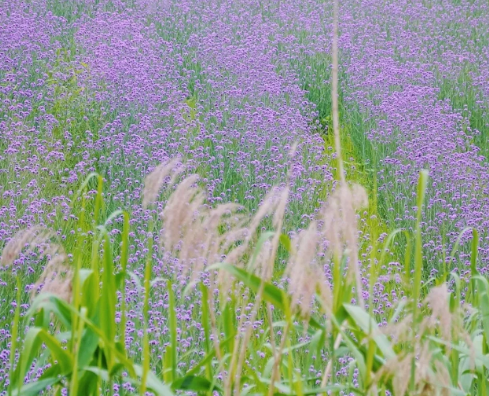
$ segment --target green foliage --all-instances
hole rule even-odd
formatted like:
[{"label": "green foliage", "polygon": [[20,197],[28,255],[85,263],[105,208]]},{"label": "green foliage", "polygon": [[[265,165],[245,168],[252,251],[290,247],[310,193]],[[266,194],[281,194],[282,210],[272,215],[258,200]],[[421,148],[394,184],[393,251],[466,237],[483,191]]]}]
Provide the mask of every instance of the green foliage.
[{"label": "green foliage", "polygon": [[[80,193],[82,199],[80,215],[77,226],[78,236],[73,256],[74,272],[72,283],[72,301],[69,303],[57,295],[41,293],[32,303],[26,319],[28,323],[33,318],[35,325],[30,327],[24,339],[22,353],[10,385],[10,393],[15,394],[36,394],[49,386],[58,389],[68,386],[70,395],[100,395],[99,385],[104,381],[109,387],[115,378],[123,372],[127,372],[130,382],[150,390],[159,395],[172,395],[171,388],[163,384],[154,374],[145,372],[141,367],[128,358],[124,341],[119,336],[125,334],[125,320],[121,320],[121,325],[117,325],[115,311],[117,300],[116,290],[124,290],[127,260],[128,230],[129,225],[127,213],[120,212],[115,214],[124,217],[122,246],[125,253],[121,255],[121,271],[116,273],[116,264],[113,259],[112,248],[106,227],[97,223],[102,202],[101,178],[97,177],[100,186],[92,219],[86,219],[84,214],[86,186],[93,175],[87,178]],[[36,358],[37,368],[50,361],[52,366],[45,371],[38,383],[19,386]],[[87,248],[83,237],[90,229],[93,233],[91,262],[88,269],[82,261],[84,257],[82,250]],[[53,317],[58,325],[59,332],[53,334],[50,324]],[[99,264],[99,250],[101,246],[103,253]],[[45,351],[41,353],[41,346],[45,346]]]},{"label": "green foliage", "polygon": [[[314,313],[308,314],[294,308],[289,291],[253,273],[253,264],[245,268],[221,262],[207,268],[209,274],[223,271],[233,276],[232,289],[240,292],[221,302],[219,317],[214,315],[213,289],[200,282],[202,309],[198,319],[204,328],[203,355],[183,373],[177,366],[187,358],[178,353],[177,320],[176,313],[178,296],[170,279],[164,280],[168,294],[169,342],[163,357],[161,374],[152,372],[148,336],[144,337],[141,364],[129,358],[124,341],[126,332],[125,280],[130,274],[127,268],[130,223],[128,212],[117,211],[104,218],[103,187],[102,178],[96,174],[89,175],[74,198],[74,206],[79,212],[73,257],[72,297],[70,303],[55,294],[40,293],[32,303],[25,320],[29,327],[21,345],[12,342],[12,357],[17,349],[22,353],[12,374],[9,391],[11,395],[33,395],[49,388],[55,393],[66,387],[71,395],[98,395],[105,390],[110,394],[113,383],[121,380],[122,373],[127,373],[125,379],[139,388],[139,395],[149,391],[157,395],[170,395],[179,391],[192,391],[208,395],[215,391],[228,395],[230,389],[239,389],[241,394],[303,395],[326,393],[351,392],[363,395],[377,395],[388,390],[392,395],[416,395],[428,388],[438,391],[445,390],[455,395],[484,394],[487,388],[487,374],[489,366],[489,282],[476,269],[478,234],[473,229],[472,270],[469,280],[442,273],[433,289],[421,288],[422,250],[420,227],[427,173],[421,171],[418,189],[418,215],[412,238],[414,242],[414,280],[410,280],[411,261],[407,253],[406,273],[400,287],[406,297],[389,315],[388,328],[395,329],[396,337],[379,325],[372,311],[350,303],[355,296],[354,281],[345,274],[345,259],[333,260],[332,302],[316,289]],[[239,347],[239,326],[234,315],[252,300],[258,317],[268,323],[264,334],[252,338],[243,352]],[[152,258],[148,255],[144,283],[145,295],[143,311],[147,330],[150,289],[159,284],[159,279],[152,279]],[[107,224],[118,216],[122,218],[122,237],[120,255],[115,258]],[[371,286],[378,277],[389,246],[401,231],[396,230],[387,237],[384,248],[379,250],[379,262],[371,268]],[[266,231],[256,241],[250,263],[254,262],[266,241],[274,238],[276,231]],[[37,382],[22,383],[31,367],[41,368],[50,363]],[[336,376],[339,359],[346,356],[352,358],[349,366],[350,376]],[[88,187],[95,179],[98,193],[88,211],[86,195]],[[277,239],[290,255],[295,247],[287,235],[279,234]],[[320,384],[307,373],[311,366],[322,370],[323,376]],[[235,376],[240,353],[246,353],[239,383]],[[467,289],[466,300],[473,305],[468,316],[462,305],[462,293]],[[399,384],[399,375],[410,378],[409,387],[403,391]],[[231,388],[226,387],[226,380],[217,380],[217,374],[228,371]],[[326,366],[312,357],[322,354],[329,356]],[[115,308],[120,301],[121,319],[117,324]],[[15,329],[21,328],[20,316],[15,314]],[[277,345],[278,329],[282,332],[282,342]],[[452,292],[448,292],[447,281],[454,285]],[[221,332],[225,338],[215,339],[216,332]],[[353,370],[358,373],[354,383]],[[153,232],[153,222],[148,227]]]}]

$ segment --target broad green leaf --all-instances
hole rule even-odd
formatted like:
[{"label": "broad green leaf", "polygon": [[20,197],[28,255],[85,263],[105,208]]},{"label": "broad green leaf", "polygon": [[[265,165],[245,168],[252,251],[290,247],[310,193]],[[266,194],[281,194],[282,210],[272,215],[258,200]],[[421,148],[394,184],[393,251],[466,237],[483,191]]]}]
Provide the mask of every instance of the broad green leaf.
[{"label": "broad green leaf", "polygon": [[477,287],[477,307],[479,310],[481,317],[482,325],[485,336],[486,343],[489,347],[489,282],[484,276],[477,275],[472,278],[476,281]]},{"label": "broad green leaf", "polygon": [[[263,294],[263,298],[267,301],[283,311],[285,310],[289,302],[289,298],[285,292],[272,284],[268,282],[264,282],[258,277],[244,270],[229,264],[223,263],[219,263],[208,268],[208,271],[215,270],[226,270],[251,289],[255,294],[259,290],[262,282],[264,283]],[[313,318],[309,318],[309,324],[314,327],[322,330],[322,326]]]},{"label": "broad green leaf", "polygon": [[18,381],[19,376],[23,380],[26,374],[27,370],[31,366],[34,359],[38,354],[40,348],[42,344],[42,340],[38,336],[39,331],[43,329],[36,327],[31,327],[28,331],[25,337],[24,344],[24,348],[22,352],[22,358],[18,366],[16,374],[14,377],[14,381]]},{"label": "broad green leaf", "polygon": [[105,227],[107,227],[109,226],[111,221],[121,215],[124,215],[124,211],[123,211],[119,209],[111,213],[107,218],[104,224]]},{"label": "broad green leaf", "polygon": [[22,354],[23,358],[21,360],[20,372],[21,378],[24,378],[27,370],[31,365],[34,359],[38,354],[40,348],[43,342],[44,343],[52,356],[55,361],[56,359],[61,374],[66,375],[72,371],[73,361],[71,354],[62,348],[59,341],[48,333],[42,328],[36,327],[32,327],[27,332],[24,343],[24,350]]},{"label": "broad green leaf", "polygon": [[[146,383],[147,388],[155,392],[159,396],[173,396],[173,393],[169,387],[158,379],[155,374],[151,371],[149,371]],[[135,373],[139,376],[141,376],[143,372],[142,366],[134,364],[133,366]]]},{"label": "broad green leaf", "polygon": [[331,318],[331,320],[334,325],[339,333],[341,334],[343,342],[348,348],[353,356],[356,360],[356,364],[360,373],[360,377],[363,381],[366,377],[366,365],[365,361],[364,356],[360,351],[358,347],[356,346],[354,341],[350,339],[350,338],[344,331],[341,325],[338,321],[334,315]]},{"label": "broad green leaf", "polygon": [[249,386],[241,390],[240,395],[241,396],[247,396],[251,391],[252,390],[256,388],[256,385],[253,385]]},{"label": "broad green leaf", "polygon": [[92,360],[99,341],[99,338],[95,332],[90,328],[86,328],[82,337],[79,349],[78,360],[78,368],[81,370],[90,364]]},{"label": "broad green leaf", "polygon": [[89,183],[92,178],[97,178],[98,181],[100,177],[100,175],[99,174],[95,172],[91,172],[85,179],[73,197],[71,201],[71,206],[74,207],[72,206],[76,203],[77,199],[82,193]]},{"label": "broad green leaf", "polygon": [[105,351],[109,350],[116,357],[119,362],[123,364],[125,368],[128,372],[131,377],[135,377],[136,375],[132,362],[122,353],[118,350],[115,344],[114,340],[109,340],[104,332],[90,319],[80,315],[80,313],[74,309],[71,305],[67,305],[67,307],[71,313],[77,316],[79,320],[82,320],[88,327],[94,331],[103,342],[104,348]]},{"label": "broad green leaf", "polygon": [[[102,288],[100,298],[100,319],[101,329],[109,340],[113,343],[116,334],[115,319],[115,307],[117,303],[116,289],[113,263],[111,251],[110,240],[106,231],[104,231],[104,254],[102,280]],[[111,352],[107,349],[106,356],[109,372],[113,363],[115,362]]]},{"label": "broad green leaf", "polygon": [[[231,296],[230,301],[225,303],[225,305],[222,311],[222,321],[226,338],[231,340],[225,345],[227,346],[226,351],[227,353],[231,353],[234,349],[235,338],[236,330],[236,306],[235,308],[236,301],[234,296]],[[207,304],[207,299],[202,304]],[[207,288],[205,292],[207,295]],[[210,309],[207,307],[207,311]]]},{"label": "broad green leaf", "polygon": [[51,293],[41,293],[34,299],[27,313],[27,319],[33,317],[39,310],[43,309],[45,317],[49,317],[51,313],[55,315],[58,320],[65,326],[67,330],[71,330],[71,322],[72,318],[69,307],[68,303],[57,296]]},{"label": "broad green leaf", "polygon": [[279,238],[280,243],[282,244],[289,254],[290,253],[292,252],[292,244],[290,239],[289,236],[283,233],[282,233]]},{"label": "broad green leaf", "polygon": [[37,396],[48,387],[54,385],[62,379],[56,376],[55,377],[51,377],[37,380],[37,381],[26,384],[22,386],[19,393],[18,389],[13,390],[12,394],[16,396]]},{"label": "broad green leaf", "polygon": [[[99,377],[95,373],[90,370],[84,370],[79,373],[78,390],[78,395],[97,395],[97,387],[99,386]],[[102,378],[105,380],[106,377]],[[101,375],[100,379],[102,379]]]},{"label": "broad green leaf", "polygon": [[[200,368],[212,360],[216,355],[216,351],[213,349],[211,352],[206,355],[206,357],[199,362],[186,373],[188,375],[193,375],[198,372]],[[221,349],[225,347],[231,340],[232,339],[234,339],[234,335],[223,341],[219,344],[219,348]]]},{"label": "broad green leaf", "polygon": [[177,390],[201,391],[207,391],[211,390],[216,391],[222,391],[218,385],[213,385],[207,378],[195,376],[190,375],[185,377],[178,379],[172,383],[172,389]]},{"label": "broad green leaf", "polygon": [[42,341],[50,351],[53,358],[61,368],[61,374],[65,375],[69,374],[72,370],[73,364],[73,358],[71,354],[67,350],[63,349],[59,341],[45,330],[43,329],[38,329],[37,335]]},{"label": "broad green leaf", "polygon": [[80,281],[82,290],[82,294],[81,305],[87,308],[87,317],[93,317],[95,312],[98,308],[99,302],[99,290],[100,286],[99,281],[99,277],[94,274],[92,270],[82,269],[80,272]]},{"label": "broad green leaf", "polygon": [[369,314],[360,307],[349,304],[343,304],[345,310],[349,313],[350,317],[357,326],[363,331],[366,336],[371,336],[377,346],[382,352],[384,356],[387,360],[395,358],[395,353],[392,348],[388,339],[385,335],[381,333],[375,320],[371,318]]},{"label": "broad green leaf", "polygon": [[247,269],[248,271],[252,269],[259,254],[264,243],[275,235],[275,232],[269,231],[262,234],[261,234],[259,239],[253,252],[251,259],[248,264]]},{"label": "broad green leaf", "polygon": [[426,337],[433,341],[443,345],[448,346],[460,352],[469,357],[474,356],[476,360],[483,364],[489,370],[489,356],[483,354],[479,351],[471,351],[469,348],[455,344],[433,336]]},{"label": "broad green leaf", "polygon": [[395,311],[391,318],[390,317],[389,323],[395,323],[398,319],[399,318],[402,311],[407,304],[407,299],[402,299],[398,304]]}]

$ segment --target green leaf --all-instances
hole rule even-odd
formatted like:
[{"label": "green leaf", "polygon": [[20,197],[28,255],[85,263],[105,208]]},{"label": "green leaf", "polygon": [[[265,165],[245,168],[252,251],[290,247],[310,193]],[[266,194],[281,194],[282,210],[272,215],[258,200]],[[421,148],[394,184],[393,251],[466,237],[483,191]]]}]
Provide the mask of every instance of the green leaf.
[{"label": "green leaf", "polygon": [[[199,362],[191,369],[187,372],[187,376],[189,375],[193,375],[203,366],[212,361],[216,354],[214,348],[211,352],[206,355],[204,359],[203,359]],[[235,335],[233,334],[228,338],[220,343],[219,348],[221,349],[225,347],[233,340],[234,340]]]},{"label": "green leaf", "polygon": [[[151,371],[149,371],[146,383],[147,388],[155,392],[159,396],[173,396],[173,393],[169,387],[158,379],[155,374]],[[141,376],[143,372],[142,366],[134,364],[133,366],[135,373],[139,376]]]},{"label": "green leaf", "polygon": [[97,395],[97,388],[99,385],[99,376],[90,370],[84,370],[79,374],[78,389],[78,395]]},{"label": "green leaf", "polygon": [[[112,258],[110,240],[105,229],[104,234],[104,254],[102,279],[102,288],[100,298],[100,321],[101,329],[107,338],[113,342],[116,336],[115,315],[115,307],[117,303],[116,289],[113,263]],[[109,371],[114,363],[114,359],[111,352],[107,350],[106,353],[107,362]]]},{"label": "green leaf", "polygon": [[253,253],[252,257],[248,264],[247,269],[250,270],[254,267],[254,264],[259,254],[264,243],[275,235],[275,232],[270,231],[262,233],[259,238]]},{"label": "green leaf", "polygon": [[59,340],[47,333],[45,329],[37,327],[31,327],[28,331],[25,338],[24,346],[24,350],[22,355],[20,372],[21,378],[24,378],[27,370],[31,365],[33,360],[37,355],[41,345],[44,343],[49,351],[53,359],[57,361],[57,365],[60,369],[60,374],[65,375],[71,373],[73,365],[73,359],[70,353],[62,348]]},{"label": "green leaf", "polygon": [[76,202],[78,197],[82,194],[83,190],[87,187],[89,183],[92,178],[97,178],[98,181],[100,176],[99,174],[95,172],[91,172],[85,179],[78,190],[73,197],[71,201],[72,208]]},{"label": "green leaf", "polygon": [[218,385],[212,385],[212,382],[207,379],[207,378],[195,376],[189,375],[191,376],[186,376],[182,378],[178,379],[172,383],[172,388],[175,390],[179,390],[202,391],[207,391],[211,390],[216,391],[222,391]]},{"label": "green leaf", "polygon": [[61,374],[67,375],[67,374],[71,373],[73,365],[73,359],[71,354],[67,350],[63,349],[59,341],[55,338],[49,334],[43,329],[39,329],[38,336],[50,351],[52,355],[54,360],[56,360],[61,370]]},{"label": "green leaf", "polygon": [[[225,305],[221,312],[222,312],[222,318],[223,318],[222,322],[224,326],[224,332],[227,339],[230,339],[230,341],[227,345],[226,352],[231,354],[234,349],[234,344],[237,324],[236,326],[236,309],[235,304],[236,306],[235,296],[230,296],[231,301],[225,303]],[[207,300],[202,303],[207,305]]]},{"label": "green leaf", "polygon": [[322,330],[317,330],[315,334],[311,337],[311,344],[309,349],[309,353],[307,355],[306,365],[303,367],[309,367],[312,365],[313,361],[313,355],[320,356],[321,349],[325,342],[326,333]]},{"label": "green leaf", "polygon": [[292,252],[292,246],[291,241],[288,235],[282,233],[279,238],[280,243],[282,244],[289,254],[290,253]]},{"label": "green leaf", "polygon": [[49,293],[41,293],[35,298],[30,307],[27,313],[27,318],[29,319],[33,317],[38,311],[43,309],[45,317],[49,317],[51,313],[55,315],[58,320],[69,330],[71,329],[71,324],[72,318],[69,307],[67,302],[61,299],[57,296],[53,294]]},{"label": "green leaf", "polygon": [[80,370],[89,365],[93,358],[96,349],[97,349],[99,338],[95,332],[92,329],[88,328],[85,330],[81,340],[78,357],[78,367]]},{"label": "green leaf", "polygon": [[477,304],[481,317],[482,325],[485,336],[486,343],[489,347],[489,284],[488,280],[484,277],[480,275],[473,276],[473,280],[477,283],[477,296],[476,300]]},{"label": "green leaf", "polygon": [[177,330],[176,307],[175,296],[172,285],[172,281],[168,281],[167,287],[168,291],[169,301],[169,321],[170,333],[171,349],[169,350],[170,354],[171,369],[172,376],[171,381],[175,380],[176,376],[177,364],[177,347],[178,349],[177,340]]},{"label": "green leaf", "polygon": [[13,379],[15,382],[18,381],[19,375],[23,382],[23,380],[26,374],[27,370],[31,366],[34,359],[37,355],[40,348],[42,344],[42,340],[38,336],[38,332],[43,328],[35,327],[31,327],[28,331],[25,337],[24,344],[24,348],[22,352],[22,358],[20,361]]},{"label": "green leaf", "polygon": [[82,289],[82,294],[81,305],[87,308],[87,317],[93,317],[95,313],[98,309],[99,301],[99,290],[100,286],[99,281],[99,277],[95,275],[93,271],[85,269],[81,269],[79,273],[80,278],[80,282]]},{"label": "green leaf", "polygon": [[389,323],[395,323],[398,319],[399,318],[402,311],[407,304],[407,300],[406,299],[402,299],[398,304],[395,311],[391,318],[390,317]]},{"label": "green leaf", "polygon": [[[207,271],[218,270],[226,270],[239,280],[241,281],[255,293],[260,289],[260,285],[264,282],[263,295],[264,300],[272,304],[277,308],[284,311],[289,304],[289,298],[285,291],[282,290],[270,283],[262,281],[260,278],[242,269],[226,263],[219,263],[209,267]],[[310,326],[320,329],[324,328],[313,318],[310,318],[309,322]]]},{"label": "green leaf", "polygon": [[301,394],[304,395],[316,395],[320,393],[328,393],[330,392],[334,394],[335,393],[342,391],[347,391],[359,394],[363,394],[358,390],[354,389],[354,388],[341,385],[332,385],[324,387],[313,389],[307,389],[303,390]]},{"label": "green leaf", "polygon": [[119,209],[110,214],[106,220],[104,224],[105,227],[107,227],[110,223],[112,220],[121,215],[124,215],[124,211],[123,211]]},{"label": "green leaf", "polygon": [[468,357],[475,357],[476,361],[478,361],[484,365],[489,370],[489,356],[483,354],[478,351],[473,351],[469,350],[469,348],[458,345],[433,336],[428,336],[427,338],[435,342],[449,347],[454,349]]},{"label": "green leaf", "polygon": [[366,377],[366,364],[364,356],[357,346],[354,341],[351,340],[349,336],[345,334],[343,330],[339,329],[339,331],[342,335],[343,341],[347,346],[350,352],[356,360],[356,364],[360,373],[360,377],[363,381]]},{"label": "green leaf", "polygon": [[[210,267],[209,270],[215,269],[226,270],[251,289],[255,292],[259,291],[260,286],[263,281],[258,277],[244,270],[229,264],[221,263]],[[267,301],[271,303],[276,307],[281,309],[285,309],[285,301],[286,297],[285,292],[275,286],[265,282],[264,291],[264,297]]]},{"label": "green leaf", "polygon": [[[275,382],[275,388],[280,391],[273,394],[279,396],[288,396],[311,395],[316,395],[321,393],[330,392],[338,392],[347,390],[360,394],[360,392],[356,392],[352,389],[348,387],[341,385],[332,385],[320,388],[301,390],[300,394],[292,391],[290,387],[284,384],[279,382]],[[260,381],[268,385],[268,387],[271,383],[270,379],[264,378],[260,378]]]},{"label": "green leaf", "polygon": [[67,307],[73,315],[75,315],[78,319],[83,321],[86,325],[96,333],[103,343],[105,352],[109,351],[116,357],[119,362],[123,364],[128,373],[132,377],[136,376],[132,362],[122,353],[118,349],[115,344],[114,340],[108,339],[106,334],[102,330],[101,328],[90,319],[83,316],[70,305],[67,305]]},{"label": "green leaf", "polygon": [[249,386],[241,390],[240,396],[247,396],[251,390],[252,390],[257,387],[255,386],[257,385],[253,385]]},{"label": "green leaf", "polygon": [[365,311],[360,307],[349,304],[343,304],[343,306],[348,313],[353,322],[363,331],[366,336],[370,336],[372,338],[387,360],[395,358],[395,353],[392,348],[388,339],[385,335],[381,333],[375,320]]},{"label": "green leaf", "polygon": [[54,385],[62,379],[55,376],[56,377],[51,377],[37,380],[37,381],[26,384],[22,386],[20,392],[16,388],[12,393],[13,395],[18,396],[36,396],[40,394],[44,390],[48,387]]}]

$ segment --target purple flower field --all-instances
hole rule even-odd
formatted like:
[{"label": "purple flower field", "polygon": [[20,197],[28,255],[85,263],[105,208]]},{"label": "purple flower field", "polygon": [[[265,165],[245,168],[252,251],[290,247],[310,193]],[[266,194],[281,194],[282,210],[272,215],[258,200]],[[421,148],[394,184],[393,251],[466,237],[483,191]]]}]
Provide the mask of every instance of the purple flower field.
[{"label": "purple flower field", "polygon": [[[370,332],[363,343],[356,330],[337,324],[315,328],[308,316],[316,315],[328,321],[339,312],[308,299],[315,293],[323,297],[319,279],[333,288],[332,302],[343,295],[346,311],[364,332],[371,320],[354,314],[360,307],[386,332],[406,318],[431,317],[456,330],[455,308],[440,315],[430,291],[447,281],[447,292],[460,293],[457,302],[483,306],[485,300],[475,300],[475,271],[483,280],[489,269],[489,2],[481,0],[344,0],[339,5],[339,88],[341,139],[347,181],[365,186],[370,206],[350,213],[355,239],[348,228],[340,230],[344,260],[327,252],[336,248],[324,213],[339,199],[338,213],[349,213],[342,205],[349,205],[350,189],[342,190],[334,145],[331,96],[333,1],[305,0],[11,0],[0,3],[0,251],[13,245],[20,231],[36,226],[49,228],[70,265],[101,270],[100,286],[110,281],[100,258],[113,251],[113,271],[126,274],[107,306],[113,305],[115,335],[126,357],[141,365],[141,383],[136,383],[121,357],[118,374],[110,373],[110,352],[95,352],[107,371],[94,394],[128,395],[133,394],[343,394],[422,394],[423,382],[440,384],[443,370],[434,369],[403,388],[393,372],[410,363],[398,357],[392,373],[377,368],[392,357]],[[74,378],[36,390],[11,391],[13,378],[30,385],[42,381],[63,354],[28,361],[23,375],[12,374],[24,359],[15,346],[24,341],[31,325],[32,295],[49,283],[43,276],[52,256],[23,242],[16,257],[0,273],[0,394],[85,394]],[[171,193],[186,195],[168,180],[173,171],[181,179],[196,173],[196,185],[206,192],[202,212],[216,220],[193,230],[205,235],[211,226],[219,230],[214,238],[227,247],[206,250],[184,261],[184,231],[169,248],[165,207],[175,205],[185,222],[185,210],[172,200]],[[450,356],[450,385],[443,384],[442,394],[483,394],[487,381],[475,383],[467,377],[487,378],[488,360],[469,369],[468,347],[486,356],[486,336],[475,335],[470,344],[460,338],[459,357]],[[252,286],[237,275],[225,288],[207,267],[226,258],[247,272],[254,262],[271,262],[273,272],[253,272],[274,287]],[[167,190],[147,206],[147,176],[175,157],[178,165],[166,174]],[[412,360],[436,356],[399,332],[398,342],[412,343]],[[303,290],[284,309],[272,292],[293,294],[297,278]],[[419,206],[419,174],[425,168],[429,173],[423,209]],[[241,216],[256,217],[246,227],[246,236],[233,239]],[[302,262],[321,267],[321,275],[309,269],[289,271],[290,262]],[[420,329],[442,339],[442,331],[420,320]],[[63,334],[53,316],[45,316],[51,333]],[[77,192],[91,172],[102,176],[87,182],[83,200]],[[407,299],[423,307],[402,315]],[[359,282],[353,285],[345,275],[357,267]],[[104,228],[88,227],[90,211]],[[156,386],[153,374],[169,386],[167,393]],[[189,187],[189,206],[201,196]],[[305,292],[304,273],[313,284],[311,292]],[[78,343],[59,339],[64,351]],[[301,319],[293,317],[295,304],[314,308],[296,310]],[[221,204],[235,203],[237,208],[218,211]],[[217,238],[229,232],[229,245]],[[356,257],[347,248],[355,240]],[[197,278],[203,287],[189,287]]]}]

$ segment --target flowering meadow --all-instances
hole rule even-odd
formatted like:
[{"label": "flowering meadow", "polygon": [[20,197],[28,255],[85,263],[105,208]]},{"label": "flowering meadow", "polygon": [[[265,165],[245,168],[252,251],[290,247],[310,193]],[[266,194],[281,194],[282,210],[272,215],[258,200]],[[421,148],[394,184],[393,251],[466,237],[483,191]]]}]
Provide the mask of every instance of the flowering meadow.
[{"label": "flowering meadow", "polygon": [[0,395],[398,395],[489,395],[489,85],[489,2],[480,0],[240,0],[4,0],[0,10]]}]

